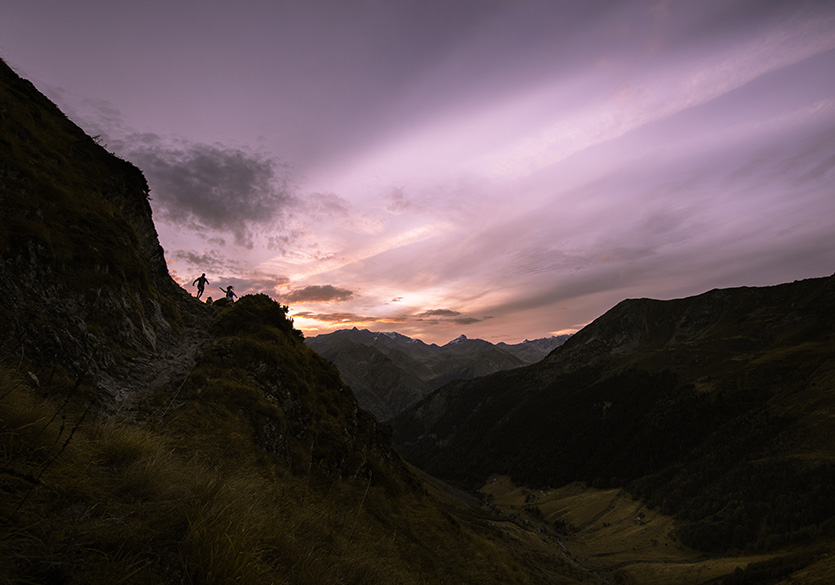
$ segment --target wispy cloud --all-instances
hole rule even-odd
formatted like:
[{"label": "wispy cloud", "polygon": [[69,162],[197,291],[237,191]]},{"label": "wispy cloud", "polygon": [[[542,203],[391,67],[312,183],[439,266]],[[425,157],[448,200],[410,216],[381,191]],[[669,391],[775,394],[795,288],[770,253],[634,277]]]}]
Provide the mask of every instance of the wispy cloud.
[{"label": "wispy cloud", "polygon": [[[173,273],[184,284],[205,270],[213,286],[233,284],[238,292],[265,292],[291,304],[298,325],[312,332],[356,325],[390,329],[431,340],[467,335],[509,340],[538,336],[586,323],[626,296],[678,297],[722,286],[767,284],[833,272],[835,221],[835,76],[835,4],[821,1],[741,0],[579,2],[568,0],[422,2],[363,2],[267,3],[243,12],[234,6],[183,0],[202,14],[197,21],[152,4],[133,11],[129,20],[114,7],[67,11],[68,22],[44,20],[32,2],[11,3],[10,9],[39,24],[17,28],[0,19],[3,43],[28,47],[51,84],[49,95],[91,134],[101,134],[106,147],[138,165],[149,179],[155,221]],[[233,14],[247,34],[214,35]],[[97,36],[76,33],[100,29],[114,35],[105,53]],[[157,33],[151,46],[136,32],[153,24]],[[79,100],[78,95],[94,91],[105,99]]]},{"label": "wispy cloud", "polygon": [[230,272],[240,267],[238,262],[225,256],[217,250],[210,250],[206,252],[197,252],[189,250],[176,250],[169,254],[169,260],[175,263],[182,262],[189,266],[193,270],[215,274]]},{"label": "wispy cloud", "polygon": [[418,322],[428,322],[432,323],[449,322],[461,325],[467,325],[479,322],[492,317],[478,317],[463,315],[460,312],[448,309],[433,309],[416,314],[411,319]]},{"label": "wispy cloud", "polygon": [[[488,172],[514,177],[521,177],[565,159],[574,154],[590,147],[619,137],[649,123],[708,102],[730,92],[763,75],[835,48],[835,37],[832,33],[835,21],[831,15],[794,19],[780,27],[774,27],[768,34],[742,38],[733,43],[726,42],[701,56],[682,55],[661,59],[645,72],[632,76],[628,85],[563,114],[535,131],[482,160],[481,164]],[[555,87],[541,90],[559,95],[563,82]],[[512,107],[510,111],[520,111],[521,107]],[[526,94],[521,100],[530,100]]]},{"label": "wispy cloud", "polygon": [[329,285],[309,285],[292,291],[283,295],[283,299],[287,302],[299,303],[320,302],[341,302],[349,299],[355,294],[350,290]]},{"label": "wispy cloud", "polygon": [[303,309],[299,310],[291,307],[294,319],[300,319],[316,323],[310,328],[315,329],[323,328],[327,329],[351,326],[370,326],[376,324],[397,324],[402,331],[420,331],[426,328],[440,325],[459,326],[470,325],[492,319],[492,316],[475,316],[448,309],[434,309],[418,312],[402,312],[391,314],[358,313],[349,311],[337,312],[321,312]]},{"label": "wispy cloud", "polygon": [[319,312],[302,310],[304,311],[294,311],[292,315],[295,319],[302,319],[317,322],[325,325],[330,328],[335,327],[343,327],[351,325],[381,323],[401,323],[405,322],[406,318],[376,316],[350,312]]}]

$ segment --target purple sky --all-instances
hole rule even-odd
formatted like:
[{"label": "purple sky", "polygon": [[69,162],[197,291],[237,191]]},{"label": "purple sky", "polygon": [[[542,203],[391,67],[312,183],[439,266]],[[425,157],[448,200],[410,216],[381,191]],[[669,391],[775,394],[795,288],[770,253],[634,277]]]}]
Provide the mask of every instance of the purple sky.
[{"label": "purple sky", "polygon": [[207,293],[219,298],[218,286],[234,285],[239,294],[262,291],[289,305],[297,327],[311,335],[349,326],[397,332],[441,344],[459,335],[511,342],[577,329],[627,297],[671,298],[698,294],[716,287],[767,285],[835,273],[835,2],[792,0],[609,1],[507,0],[266,0],[234,2],[215,0],[28,0],[0,8],[0,57],[33,83],[90,134],[99,135],[110,150],[141,167],[150,185],[154,217],[172,274],[185,288],[203,271],[211,282]]}]

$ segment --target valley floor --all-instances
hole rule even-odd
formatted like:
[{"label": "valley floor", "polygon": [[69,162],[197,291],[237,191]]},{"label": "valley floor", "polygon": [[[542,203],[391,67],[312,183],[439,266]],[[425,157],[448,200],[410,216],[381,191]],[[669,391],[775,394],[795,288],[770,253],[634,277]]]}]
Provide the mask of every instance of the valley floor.
[{"label": "valley floor", "polygon": [[[516,549],[543,582],[611,585],[630,584],[677,585],[719,583],[745,583],[819,584],[835,582],[835,554],[831,543],[819,543],[811,550],[788,549],[764,553],[729,556],[709,556],[684,546],[676,539],[673,519],[647,507],[624,490],[591,488],[581,483],[570,484],[556,489],[536,490],[515,485],[507,476],[492,475],[476,496],[457,490],[436,479],[423,475],[424,482],[435,497],[456,508],[459,514],[468,514]],[[815,561],[805,567],[782,571],[784,575],[776,579],[772,573],[762,582],[754,574],[760,566],[763,573],[791,565],[790,559],[804,556]]]}]

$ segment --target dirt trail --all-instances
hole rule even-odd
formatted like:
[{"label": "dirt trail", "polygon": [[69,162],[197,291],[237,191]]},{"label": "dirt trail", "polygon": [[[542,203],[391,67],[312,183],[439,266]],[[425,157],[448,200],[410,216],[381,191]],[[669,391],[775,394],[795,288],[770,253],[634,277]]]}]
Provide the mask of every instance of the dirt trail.
[{"label": "dirt trail", "polygon": [[587,521],[579,525],[576,530],[580,532],[599,522],[604,517],[615,509],[621,500],[624,494],[624,490],[620,490],[612,500],[608,507]]},{"label": "dirt trail", "polygon": [[111,381],[113,393],[113,414],[124,414],[136,411],[143,400],[163,390],[167,390],[174,397],[194,366],[199,355],[209,340],[208,327],[212,317],[211,311],[201,307],[191,311],[191,323],[159,343],[156,350],[136,358],[127,363],[117,379]]}]

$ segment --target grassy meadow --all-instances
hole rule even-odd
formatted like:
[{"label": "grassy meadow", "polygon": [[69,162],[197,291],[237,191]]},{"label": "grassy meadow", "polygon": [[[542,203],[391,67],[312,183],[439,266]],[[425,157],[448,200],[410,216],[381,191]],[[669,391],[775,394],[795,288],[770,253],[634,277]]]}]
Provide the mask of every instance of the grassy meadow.
[{"label": "grassy meadow", "polygon": [[[496,514],[512,519],[513,530],[548,535],[540,540],[573,561],[599,582],[632,584],[676,585],[719,583],[774,583],[819,584],[835,582],[835,569],[832,564],[831,542],[817,542],[808,547],[791,547],[765,553],[724,556],[706,554],[687,547],[676,538],[674,519],[648,507],[623,489],[595,489],[577,481],[556,489],[538,490],[517,486],[507,476],[493,475],[479,490]],[[809,566],[803,567],[812,557],[817,559]]]}]

